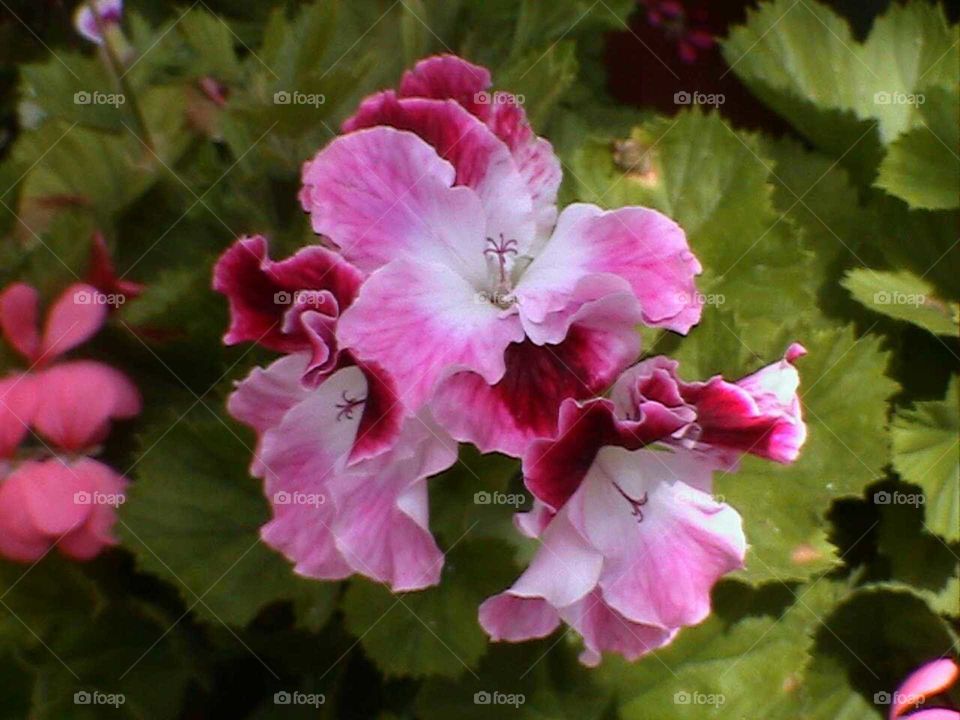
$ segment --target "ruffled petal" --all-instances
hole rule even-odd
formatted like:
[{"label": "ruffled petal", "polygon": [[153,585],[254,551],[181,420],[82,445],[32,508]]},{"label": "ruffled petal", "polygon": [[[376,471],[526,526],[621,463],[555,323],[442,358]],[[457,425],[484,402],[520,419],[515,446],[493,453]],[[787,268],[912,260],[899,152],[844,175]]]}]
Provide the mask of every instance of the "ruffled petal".
[{"label": "ruffled petal", "polygon": [[548,525],[541,537],[541,545],[527,569],[509,590],[511,594],[520,597],[540,597],[556,608],[567,606],[581,599],[595,588],[600,577],[604,560],[602,555],[588,543],[562,513]]},{"label": "ruffled petal", "polygon": [[329,496],[328,483],[345,469],[360,425],[361,408],[355,404],[366,392],[366,383],[362,371],[356,367],[348,367],[336,372],[285,413],[279,423],[269,428],[261,439],[259,460],[254,467],[265,480],[264,488],[274,516],[261,530],[263,540],[295,563],[295,570],[302,575],[319,579],[336,580],[349,576],[352,570],[337,548],[331,530],[336,514],[336,507]]},{"label": "ruffled petal", "polygon": [[416,97],[453,100],[484,122],[509,149],[531,197],[537,238],[546,240],[557,219],[557,194],[562,178],[561,164],[549,142],[536,136],[530,127],[519,98],[511,94],[502,92],[487,92],[492,83],[489,71],[453,55],[439,55],[422,60],[412,69],[405,72],[398,94],[402,97]]},{"label": "ruffled petal", "polygon": [[645,324],[685,333],[700,319],[701,305],[693,280],[702,267],[688,247],[683,231],[674,221],[651,209],[630,207],[605,212],[593,205],[573,204],[563,210],[553,235],[542,252],[531,264],[517,285],[516,294],[525,315],[535,322],[540,322],[550,313],[562,309],[582,279],[592,274],[612,274],[625,279],[640,303]]},{"label": "ruffled petal", "polygon": [[374,457],[390,448],[400,435],[406,411],[404,404],[398,394],[395,382],[376,363],[358,363],[366,381],[366,392],[363,399],[363,408],[355,442],[349,458],[350,464]]},{"label": "ruffled petal", "polygon": [[42,342],[42,356],[44,361],[48,362],[90,339],[99,331],[106,319],[108,308],[101,293],[91,285],[79,283],[67,288],[48,311]]},{"label": "ruffled petal", "polygon": [[439,99],[454,99],[462,103],[471,101],[475,94],[483,91],[491,86],[491,74],[486,68],[471,63],[455,55],[445,54],[426,58],[416,63],[414,67],[404,72],[399,91],[402,96],[421,97]]},{"label": "ruffled petal", "polygon": [[[513,155],[514,160],[531,196],[537,238],[542,243],[548,239],[556,223],[558,214],[557,197],[562,178],[562,166],[549,141],[535,135],[529,125],[524,110],[516,102],[515,96],[503,93],[489,94],[487,104],[475,108],[481,117],[499,138],[505,142]],[[534,248],[534,254],[540,250],[539,245]]]},{"label": "ruffled petal", "polygon": [[441,264],[423,262],[397,261],[370,276],[353,306],[342,316],[339,327],[340,341],[363,361],[376,363],[396,382],[398,394],[407,407],[415,411],[429,399],[437,383],[447,376],[461,370],[473,370],[489,383],[497,383],[505,373],[504,351],[511,342],[518,342],[523,336],[518,317],[488,303],[478,302],[475,288],[454,271]]},{"label": "ruffled petal", "polygon": [[[555,436],[559,409],[565,398],[584,399],[602,393],[640,352],[640,337],[635,328],[638,316],[631,312],[629,300],[610,296],[585,306],[573,316],[565,338],[559,344],[537,345],[528,340],[508,346],[505,355],[506,371],[502,379],[494,385],[487,384],[477,373],[458,373],[442,384],[433,403],[434,411],[444,426],[458,440],[475,444],[483,452],[496,451],[519,458],[534,439]],[[465,407],[473,409],[468,413],[462,412]]]},{"label": "ruffled petal", "polygon": [[527,254],[534,235],[533,206],[528,188],[508,148],[486,125],[456,102],[421,98],[398,98],[391,90],[366,98],[356,114],[343,125],[349,131],[378,126],[388,126],[415,133],[433,147],[440,156],[451,163],[456,171],[455,183],[475,189],[482,203],[486,217],[484,237],[498,238],[502,234],[506,238],[516,240],[520,254]]},{"label": "ruffled petal", "polygon": [[95,361],[72,361],[58,364],[35,375],[33,383],[36,390],[37,402],[33,424],[39,433],[59,447],[73,451],[80,450],[102,441],[108,434],[111,421],[132,418],[141,412],[142,401],[136,387],[121,371]]},{"label": "ruffled petal", "polygon": [[350,464],[348,460],[362,424],[361,406],[352,404],[370,390],[367,379],[360,367],[348,367],[335,373],[285,414],[281,422],[263,436],[260,469],[266,480],[265,489],[275,515],[261,531],[264,541],[295,562],[298,574],[321,579],[341,579],[356,572],[391,585],[396,590],[413,590],[438,582],[443,557],[429,532],[425,478],[450,466],[456,459],[456,443],[435,429],[431,433],[419,418],[410,418],[388,452]]},{"label": "ruffled petal", "polygon": [[756,455],[783,463],[793,462],[798,456],[807,434],[797,390],[799,385],[799,374],[791,362],[806,353],[800,345],[793,345],[782,360],[732,384],[717,376],[706,383],[693,383],[680,385],[686,402],[695,405],[700,428],[699,443]]},{"label": "ruffled petal", "polygon": [[561,407],[557,437],[533,442],[523,456],[523,470],[526,486],[534,496],[554,509],[561,508],[580,486],[594,462],[599,451],[606,446],[615,446],[633,450],[670,436],[690,422],[690,416],[651,402],[640,420],[622,420],[616,415],[613,403],[605,399],[595,399],[582,403],[567,399]]},{"label": "ruffled petal", "polygon": [[428,419],[416,417],[408,419],[401,436],[392,451],[373,460],[357,464],[330,482],[330,491],[338,510],[332,529],[339,551],[356,572],[389,585],[395,593],[416,590],[439,583],[443,562],[443,555],[430,532],[426,478],[450,467],[457,460],[457,444]]},{"label": "ruffled petal", "polygon": [[214,267],[213,288],[228,298],[231,314],[230,326],[223,340],[228,344],[250,341],[281,352],[289,352],[311,348],[328,359],[336,356],[336,346],[329,347],[329,338],[310,334],[310,324],[295,323],[285,325],[285,315],[294,307],[330,318],[336,318],[340,311],[352,302],[363,280],[362,274],[339,255],[321,246],[306,247],[288,259],[277,262],[268,257],[267,240],[261,235],[239,239],[223,254]]},{"label": "ruffled petal", "polygon": [[255,367],[244,380],[238,382],[234,391],[228,398],[227,407],[231,416],[251,427],[259,433],[263,433],[279,423],[288,410],[308,396],[311,391],[300,382],[309,361],[307,353],[296,353],[280,358],[266,368]]},{"label": "ruffled petal", "polygon": [[0,295],[0,327],[3,331],[6,341],[19,353],[30,362],[35,361],[39,356],[41,345],[39,330],[39,295],[33,287],[21,282],[17,282],[8,286]]},{"label": "ruffled petal", "polygon": [[548,636],[559,626],[560,620],[557,610],[544,599],[535,597],[528,598],[514,595],[508,591],[487,599],[480,606],[478,614],[480,624],[493,641],[519,642]]},{"label": "ruffled petal", "polygon": [[688,453],[645,450],[629,451],[619,448],[603,448],[583,484],[566,505],[572,524],[604,557],[603,573],[599,583],[606,604],[631,621],[668,629],[697,624],[710,613],[710,593],[714,584],[724,575],[743,566],[746,544],[739,515],[729,506],[716,502],[710,495],[696,488],[710,482],[701,477],[688,480],[688,473],[709,475],[713,469],[709,464],[691,465]]},{"label": "ruffled petal", "polygon": [[347,260],[369,273],[398,258],[411,257],[420,262],[444,263],[478,285],[485,279],[486,267],[484,256],[486,220],[480,199],[471,188],[454,186],[455,168],[439,156],[433,148],[413,133],[381,126],[340,136],[304,165],[300,198],[303,209],[310,213],[314,231],[327,237],[342,251]]},{"label": "ruffled petal", "polygon": [[561,618],[583,637],[585,648],[579,659],[585,666],[594,667],[600,663],[602,651],[621,654],[627,661],[633,661],[671,642],[677,631],[634,622],[626,618],[608,605],[599,591],[595,591],[574,604],[561,610]]}]

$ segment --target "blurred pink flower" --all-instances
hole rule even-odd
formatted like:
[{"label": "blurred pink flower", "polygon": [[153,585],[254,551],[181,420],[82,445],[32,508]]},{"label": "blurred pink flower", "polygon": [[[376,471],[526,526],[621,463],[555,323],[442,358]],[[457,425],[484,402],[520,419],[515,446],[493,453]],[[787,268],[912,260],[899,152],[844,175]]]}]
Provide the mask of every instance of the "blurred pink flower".
[{"label": "blurred pink flower", "polygon": [[[34,287],[16,282],[0,293],[0,328],[7,343],[31,364],[26,371],[11,372],[0,380],[0,555],[17,561],[32,562],[45,555],[54,544],[64,554],[79,560],[90,559],[115,541],[110,533],[126,481],[108,466],[77,453],[88,452],[107,437],[113,420],[135,417],[142,410],[139,392],[127,377],[109,365],[91,360],[63,360],[61,356],[92,337],[101,327],[107,314],[103,295],[90,285],[76,284],[66,289],[50,308],[42,332],[39,326],[39,297]],[[41,448],[29,450],[31,458],[20,461],[16,456],[31,429],[44,441]]]},{"label": "blurred pink flower", "polygon": [[110,26],[118,26],[122,18],[123,10],[123,0],[90,0],[80,3],[74,15],[73,24],[78,33],[91,42],[98,44],[103,43],[103,34]]},{"label": "blurred pink flower", "polygon": [[0,479],[0,555],[19,562],[33,562],[41,558],[53,546],[64,555],[79,560],[89,560],[116,542],[112,534],[116,508],[124,502],[125,480],[111,468],[93,459],[83,458],[72,461],[57,457],[39,461],[27,460]]},{"label": "blurred pink flower", "polygon": [[889,715],[890,720],[895,720],[902,717],[911,720],[960,720],[960,711],[946,707],[927,707],[928,700],[946,692],[955,684],[960,674],[960,668],[954,660],[947,658],[941,658],[923,665],[908,676],[899,687],[893,697],[893,701]]},{"label": "blurred pink flower", "polygon": [[141,402],[138,390],[125,375],[106,364],[87,360],[61,360],[62,355],[86,341],[98,332],[106,318],[106,297],[91,285],[73,284],[60,295],[48,312],[42,334],[39,325],[39,295],[33,287],[20,282],[9,285],[0,295],[0,328],[8,344],[31,364],[27,372],[9,374],[1,387],[10,398],[0,416],[0,438],[22,437],[26,427],[31,427],[53,444],[68,451],[78,451],[105,440],[112,420],[132,418],[140,412]]}]

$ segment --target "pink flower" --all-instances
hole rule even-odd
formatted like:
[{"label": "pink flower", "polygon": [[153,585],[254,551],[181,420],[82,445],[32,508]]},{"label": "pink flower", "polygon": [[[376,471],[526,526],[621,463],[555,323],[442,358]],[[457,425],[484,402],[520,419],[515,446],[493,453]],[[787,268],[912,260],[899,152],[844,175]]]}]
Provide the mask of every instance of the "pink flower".
[{"label": "pink flower", "polygon": [[392,380],[372,363],[361,363],[337,344],[337,325],[340,313],[352,303],[364,275],[337,254],[321,246],[308,247],[280,263],[268,259],[266,239],[258,236],[238,240],[217,262],[213,286],[229,298],[232,321],[224,342],[254,341],[287,354],[264,369],[257,368],[237,386],[228,403],[229,413],[258,432],[258,447],[250,472],[263,479],[274,517],[260,531],[264,541],[294,562],[296,572],[316,579],[335,580],[357,573],[388,584],[396,591],[419,589],[437,583],[444,559],[429,530],[426,478],[451,466],[457,457],[456,443],[434,424],[427,411],[404,418],[405,410],[394,393]]},{"label": "pink flower", "polygon": [[41,461],[25,461],[0,481],[0,555],[19,562],[36,562],[54,546],[64,555],[79,560],[88,560],[99,554],[106,547],[117,543],[112,534],[116,507],[124,502],[123,490],[127,482],[110,468],[93,459],[83,458],[75,461],[54,458]]},{"label": "pink flower", "polygon": [[[960,711],[946,707],[936,707],[944,704],[935,702],[933,706],[928,706],[928,700],[947,692],[956,682],[960,674],[960,668],[954,660],[947,658],[943,658],[929,662],[922,666],[909,675],[900,686],[894,696],[889,716],[890,720],[906,716],[912,720],[960,720]],[[917,712],[910,712],[918,708]]]},{"label": "pink flower", "polygon": [[3,404],[0,410],[0,453],[7,455],[14,451],[30,426],[55,446],[71,451],[79,451],[102,441],[108,433],[112,420],[132,418],[140,412],[141,402],[137,389],[125,375],[105,364],[86,360],[61,361],[62,355],[92,337],[103,324],[107,311],[102,295],[92,285],[76,284],[66,289],[49,310],[42,334],[38,326],[39,298],[35,289],[23,283],[13,283],[0,294],[0,329],[8,343],[32,365],[27,372],[10,374],[0,382]]},{"label": "pink flower", "polygon": [[580,659],[589,666],[599,663],[601,651],[618,652],[631,661],[671,641],[679,628],[701,622],[710,612],[710,589],[721,576],[742,567],[746,546],[739,515],[729,506],[715,501],[710,494],[714,465],[683,450],[653,449],[630,450],[608,445],[600,449],[577,489],[546,525],[539,537],[541,546],[527,570],[509,590],[485,601],[480,607],[480,623],[494,640],[519,641],[548,634],[563,620],[583,635],[586,648]]},{"label": "pink flower", "polygon": [[537,500],[533,511],[516,519],[521,532],[541,540],[541,546],[527,570],[509,590],[487,600],[480,608],[480,622],[494,640],[518,641],[551,633],[562,619],[583,635],[586,649],[580,659],[589,666],[598,663],[603,651],[617,652],[631,660],[671,641],[680,628],[701,622],[710,613],[710,591],[722,576],[743,566],[747,545],[737,511],[711,497],[713,471],[732,468],[741,453],[752,452],[786,462],[794,459],[805,434],[799,412],[796,372],[790,361],[802,354],[802,348],[792,345],[785,359],[733,384],[716,377],[705,383],[684,383],[676,377],[676,363],[658,357],[627,370],[614,386],[612,400],[566,401],[562,404],[557,438],[534,441],[523,458],[524,481]]},{"label": "pink flower", "polygon": [[75,30],[92,43],[102,44],[104,34],[108,28],[118,26],[122,18],[123,0],[89,0],[81,3],[76,10],[73,21]]},{"label": "pink flower", "polygon": [[300,200],[316,231],[335,245],[346,259],[368,275],[355,301],[340,319],[337,339],[360,359],[377,364],[393,377],[408,413],[427,406],[456,440],[474,442],[481,451],[497,450],[518,457],[530,441],[556,432],[557,411],[564,398],[589,398],[602,391],[639,354],[638,322],[685,332],[700,319],[693,279],[701,269],[678,225],[651,209],[631,207],[606,212],[592,205],[574,204],[557,216],[556,193],[560,178],[559,162],[546,141],[533,135],[517,97],[489,91],[489,72],[450,55],[426,59],[404,75],[399,91],[386,91],[368,98],[344,125],[346,132],[304,165]]},{"label": "pink flower", "polygon": [[[59,361],[62,355],[93,336],[104,322],[106,308],[103,298],[93,286],[78,284],[66,289],[49,311],[42,335],[38,326],[38,294],[33,287],[15,282],[0,293],[0,327],[8,343],[32,365],[26,372],[13,372],[0,380],[0,555],[16,561],[35,562],[54,546],[65,555],[82,561],[96,556],[105,547],[116,543],[111,533],[126,481],[109,467],[88,457],[60,457],[58,450],[73,455],[87,450],[106,439],[113,420],[133,417],[141,411],[141,397],[129,378],[110,366],[90,360]],[[53,457],[17,461],[16,457],[31,428],[45,441],[39,453]]]}]

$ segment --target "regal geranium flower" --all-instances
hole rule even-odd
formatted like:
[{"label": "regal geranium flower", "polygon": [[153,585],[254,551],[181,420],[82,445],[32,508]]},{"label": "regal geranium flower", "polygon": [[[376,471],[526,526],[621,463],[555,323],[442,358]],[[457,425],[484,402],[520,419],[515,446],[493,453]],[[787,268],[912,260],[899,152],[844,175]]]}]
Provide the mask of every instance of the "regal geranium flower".
[{"label": "regal geranium flower", "polygon": [[404,418],[405,410],[394,393],[392,380],[375,366],[359,361],[338,346],[336,327],[341,311],[351,304],[364,275],[337,254],[321,246],[307,247],[285,261],[270,261],[264,237],[243,238],[226,251],[215,268],[214,287],[229,297],[231,324],[224,342],[253,341],[287,354],[265,369],[255,368],[229,398],[229,413],[258,432],[258,447],[250,471],[263,479],[274,517],[260,532],[265,542],[293,561],[298,574],[331,581],[358,573],[390,585],[395,591],[419,589],[437,583],[444,558],[429,532],[426,478],[449,467],[457,459],[456,443],[435,425],[426,411]]},{"label": "regal geranium flower", "polygon": [[923,665],[908,676],[894,694],[889,716],[890,720],[895,720],[902,717],[912,720],[960,720],[960,711],[951,706],[946,699],[938,700],[938,696],[942,696],[952,688],[960,675],[960,668],[954,660],[947,658],[940,658]]},{"label": "regal geranium flower", "polygon": [[733,468],[739,455],[749,452],[787,462],[794,459],[805,434],[796,395],[798,376],[790,362],[804,352],[799,346],[790,346],[785,359],[733,384],[717,377],[705,383],[684,383],[676,377],[676,363],[655,357],[626,371],[613,387],[612,400],[564,401],[557,438],[535,441],[523,458],[524,480],[537,501],[534,511],[518,518],[519,529],[542,542],[530,566],[509,590],[487,600],[480,608],[480,622],[493,639],[515,641],[544,636],[564,620],[583,635],[586,649],[580,659],[587,664],[597,664],[602,651],[619,652],[630,660],[671,640],[679,628],[701,622],[710,612],[710,591],[719,578],[743,565],[747,545],[738,513],[711,496],[713,472]]},{"label": "regal geranium flower", "polygon": [[[335,403],[347,406],[362,422],[349,458],[354,461],[378,454],[390,446],[399,434],[404,409],[395,396],[392,380],[371,363],[360,363],[348,352],[342,352],[337,340],[336,328],[342,310],[352,303],[363,279],[361,272],[337,254],[319,245],[305,248],[282,262],[268,258],[266,238],[258,235],[239,239],[215,265],[213,287],[228,298],[231,314],[230,326],[224,337],[224,343],[255,342],[267,348],[285,353],[304,353],[310,358],[301,369],[304,387],[315,387],[346,367],[359,366],[362,370],[353,387],[346,388]],[[280,418],[268,412],[262,413],[253,400],[249,416],[253,427],[262,433]],[[259,381],[277,376],[286,378],[293,362],[285,358],[275,363],[274,372],[255,370],[251,378]],[[263,390],[263,403],[285,402],[287,397],[274,398],[269,389]],[[256,382],[253,387],[262,388],[263,382]]]},{"label": "regal geranium flower", "polygon": [[398,393],[410,413],[429,404],[438,421],[458,440],[473,442],[483,451],[497,450],[518,457],[533,438],[551,436],[556,430],[557,409],[564,398],[589,398],[604,390],[639,353],[638,322],[686,333],[700,318],[700,306],[693,281],[700,268],[677,224],[651,209],[632,207],[606,212],[592,205],[572,204],[557,217],[556,196],[560,166],[548,143],[531,132],[517,98],[503,93],[489,94],[490,73],[453,56],[426,59],[405,75],[399,89],[369,97],[344,125],[346,132],[304,165],[301,203],[311,216],[312,227],[369,277],[339,323],[338,340],[360,359],[380,365],[397,383]]},{"label": "regal geranium flower", "polygon": [[38,325],[39,303],[37,290],[23,283],[13,283],[0,294],[0,327],[8,344],[30,364],[28,371],[10,374],[0,384],[0,451],[5,446],[9,452],[22,438],[30,426],[52,444],[69,451],[79,451],[101,442],[108,435],[112,420],[133,418],[141,409],[140,395],[133,383],[119,371],[103,363],[86,360],[62,360],[63,355],[92,337],[103,325],[108,310],[103,297],[93,286],[75,283],[64,291],[49,310],[42,334]]},{"label": "regal geranium flower", "polygon": [[53,546],[64,555],[79,560],[88,560],[99,554],[104,548],[117,544],[112,532],[116,508],[124,502],[125,480],[108,466],[89,458],[70,461],[58,457],[41,461],[25,461],[0,480],[0,555],[19,562],[34,562],[47,553]]}]

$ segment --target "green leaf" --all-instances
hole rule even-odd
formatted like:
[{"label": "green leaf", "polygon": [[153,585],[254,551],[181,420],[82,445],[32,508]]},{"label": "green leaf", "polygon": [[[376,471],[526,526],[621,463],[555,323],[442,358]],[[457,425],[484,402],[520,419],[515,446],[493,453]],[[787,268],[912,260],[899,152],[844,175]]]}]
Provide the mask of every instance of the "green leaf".
[{"label": "green leaf", "polygon": [[552,45],[544,52],[538,49],[525,54],[503,69],[495,78],[495,84],[522,99],[531,124],[535,127],[543,127],[549,115],[560,99],[571,87],[577,79],[579,70],[575,43],[571,41],[562,41]]},{"label": "green leaf", "polygon": [[69,124],[76,122],[89,127],[111,130],[122,130],[121,120],[131,123],[125,109],[106,103],[82,102],[88,98],[92,100],[94,92],[108,94],[121,92],[99,58],[69,53],[60,54],[58,58],[50,57],[42,63],[21,65],[20,69],[22,80],[21,91],[26,101],[41,108],[45,115],[65,121]]},{"label": "green leaf", "polygon": [[141,568],[160,576],[178,588],[188,606],[207,619],[245,626],[267,603],[293,599],[317,583],[297,577],[288,562],[260,542],[259,529],[268,520],[268,509],[258,481],[248,476],[247,467],[252,455],[251,447],[202,400],[181,418],[174,414],[143,432],[141,457],[135,468],[136,481],[129,489],[126,503],[121,509],[118,531],[124,545],[136,554]]},{"label": "green leaf", "polygon": [[[141,720],[175,720],[180,717],[184,692],[196,673],[195,664],[186,648],[186,641],[175,624],[176,619],[154,617],[128,608],[112,607],[109,611],[71,627],[43,651],[34,686],[31,717],[40,720],[94,720],[108,716]],[[87,703],[78,702],[76,693],[98,694],[100,701]],[[115,696],[117,705],[102,703],[104,696]]]},{"label": "green leaf", "polygon": [[[954,550],[940,538],[928,531],[923,525],[923,507],[899,503],[880,504],[880,523],[877,533],[878,550],[890,560],[890,576],[892,580],[910,585],[914,591],[923,595],[936,612],[955,617],[960,616],[960,593],[957,588],[960,581],[960,563]],[[923,558],[923,562],[917,562],[917,558]]]},{"label": "green leaf", "polygon": [[238,40],[225,21],[201,8],[193,7],[176,26],[178,31],[184,35],[187,43],[194,52],[194,59],[190,66],[191,72],[197,75],[211,75],[219,81],[228,83],[237,79],[240,74],[240,65],[233,47]]},{"label": "green leaf", "polygon": [[861,303],[872,310],[896,319],[904,320],[939,335],[956,336],[960,333],[960,305],[942,300],[935,296],[934,289],[930,283],[908,271],[890,272],[859,268],[848,272],[842,284]]},{"label": "green leaf", "polygon": [[951,93],[937,87],[929,89],[920,108],[919,126],[912,128],[892,143],[880,167],[876,185],[906,201],[911,207],[925,209],[952,209],[960,206],[960,128],[957,121],[960,105],[955,86]]},{"label": "green leaf", "polygon": [[[919,122],[917,96],[930,86],[952,87],[956,82],[957,52],[957,27],[948,25],[941,6],[924,3],[892,4],[887,12],[876,20],[869,36],[863,44],[854,39],[846,22],[830,8],[814,1],[773,0],[748,13],[746,24],[733,29],[723,45],[723,54],[734,71],[761,97],[821,147],[832,150],[838,155],[848,150],[859,135],[876,121],[881,139],[886,145]],[[818,43],[810,44],[810,37],[818,37]]]},{"label": "green leaf", "polygon": [[[584,667],[577,662],[572,642],[557,642],[552,636],[545,639],[518,644],[493,643],[479,666],[476,675],[464,674],[460,679],[430,678],[423,683],[416,701],[417,716],[423,720],[446,720],[453,717],[464,720],[494,720],[506,716],[523,720],[609,720],[610,694],[597,686],[593,670]],[[498,692],[498,704],[483,704],[484,694],[489,695]]]},{"label": "green leaf", "polygon": [[[923,598],[909,587],[892,584],[876,584],[860,588],[843,599],[835,611],[824,618],[826,627],[819,631],[817,639],[817,655],[830,657],[844,666],[851,684],[867,698],[874,699],[876,693],[890,693],[917,667],[932,658],[951,655],[956,638],[949,625],[929,608]],[[882,703],[879,707],[885,714],[889,708]]]},{"label": "green leaf", "polygon": [[447,555],[440,586],[413,593],[392,594],[386,587],[364,580],[356,580],[350,584],[343,601],[343,610],[347,629],[359,638],[364,649],[385,675],[416,677],[435,675],[454,678],[465,672],[473,672],[487,648],[487,639],[477,620],[477,608],[484,599],[508,586],[515,575],[512,564],[504,561],[511,556],[510,547],[501,542],[489,540],[469,541],[465,540]]},{"label": "green leaf", "polygon": [[49,638],[69,627],[82,623],[102,609],[103,598],[96,584],[86,577],[77,565],[53,553],[33,567],[0,560],[0,597],[3,603],[0,607],[0,651],[4,646],[25,647],[41,646],[40,638]]},{"label": "green leaf", "polygon": [[894,419],[892,428],[894,453],[893,466],[905,481],[922,487],[925,495],[925,523],[931,531],[952,541],[960,540],[960,460],[957,449],[960,442],[960,381],[954,376],[943,402],[917,402],[915,408],[899,410]]},{"label": "green leaf", "polygon": [[[842,594],[842,589],[827,581],[820,581],[810,586],[799,586],[791,595],[792,602],[780,616],[752,609],[760,594],[742,588],[729,600],[736,603],[743,616],[731,622],[716,613],[701,625],[682,630],[673,645],[631,665],[615,657],[606,658],[598,673],[601,679],[616,689],[621,700],[620,716],[625,720],[646,720],[652,717],[668,717],[674,720],[709,717],[728,718],[764,718],[790,720],[808,716],[794,714],[801,703],[805,702],[804,674],[815,631]],[[832,716],[822,714],[809,716],[827,718]]]},{"label": "green leaf", "polygon": [[529,495],[522,486],[519,461],[497,453],[480,454],[472,445],[461,445],[458,462],[449,469],[430,480],[431,529],[442,542],[452,545],[468,534],[472,538],[500,538],[507,541],[515,541],[518,536],[512,524],[512,514],[529,504]]}]

